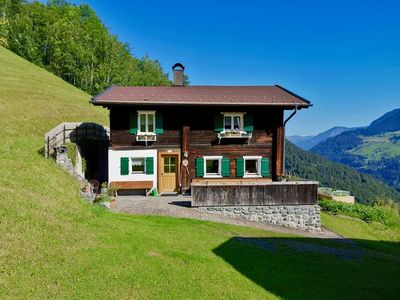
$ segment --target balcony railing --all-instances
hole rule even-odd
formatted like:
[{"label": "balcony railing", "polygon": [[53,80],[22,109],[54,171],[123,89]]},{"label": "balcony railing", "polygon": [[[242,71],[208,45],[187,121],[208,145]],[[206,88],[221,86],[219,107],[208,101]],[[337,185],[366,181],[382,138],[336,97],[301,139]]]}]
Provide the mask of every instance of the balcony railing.
[{"label": "balcony railing", "polygon": [[227,138],[236,139],[245,139],[250,140],[252,136],[252,134],[253,133],[240,130],[231,130],[227,131],[223,131],[219,133],[218,134],[218,138],[220,143],[221,139],[229,139]]},{"label": "balcony railing", "polygon": [[149,142],[155,142],[156,140],[156,134],[154,133],[138,133],[136,136],[136,141],[141,142],[145,142],[147,146],[148,141]]}]

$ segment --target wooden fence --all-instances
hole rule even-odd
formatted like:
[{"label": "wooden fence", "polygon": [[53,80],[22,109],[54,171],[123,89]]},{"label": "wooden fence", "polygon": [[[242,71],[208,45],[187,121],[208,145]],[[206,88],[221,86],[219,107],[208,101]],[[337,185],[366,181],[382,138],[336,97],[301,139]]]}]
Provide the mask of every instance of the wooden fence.
[{"label": "wooden fence", "polygon": [[109,128],[95,123],[81,122],[66,122],[60,124],[45,134],[45,157],[47,158],[53,153],[55,148],[70,142],[74,143],[78,143],[82,140],[87,139],[101,140],[108,141],[110,137],[110,133]]}]

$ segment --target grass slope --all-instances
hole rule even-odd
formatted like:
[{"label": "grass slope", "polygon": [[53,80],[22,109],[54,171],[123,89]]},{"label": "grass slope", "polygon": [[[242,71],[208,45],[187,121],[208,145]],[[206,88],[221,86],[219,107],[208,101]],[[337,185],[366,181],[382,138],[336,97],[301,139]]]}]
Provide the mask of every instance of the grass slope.
[{"label": "grass slope", "polygon": [[387,226],[377,222],[367,223],[361,220],[345,216],[333,215],[326,213],[321,213],[321,217],[323,225],[332,230],[342,235],[357,241],[357,242],[366,247],[371,248],[389,253],[400,255],[400,226]]},{"label": "grass slope", "polygon": [[[0,47],[0,110],[1,114],[0,175],[0,298],[157,298],[161,299],[192,298],[271,299],[282,298],[311,299],[329,299],[365,298],[394,299],[400,294],[398,279],[400,275],[400,263],[398,258],[391,258],[364,250],[362,256],[352,259],[344,258],[325,251],[327,247],[336,251],[356,251],[336,242],[289,237],[254,229],[199,221],[159,217],[143,217],[112,213],[87,204],[78,197],[79,184],[50,160],[43,159],[37,152],[43,145],[43,134],[61,121],[84,121],[107,122],[107,110],[93,108],[88,102],[90,96]],[[239,241],[236,237],[251,237],[253,243]],[[300,243],[300,249],[294,250],[287,241]],[[264,245],[278,245],[278,251],[269,250]]]}]

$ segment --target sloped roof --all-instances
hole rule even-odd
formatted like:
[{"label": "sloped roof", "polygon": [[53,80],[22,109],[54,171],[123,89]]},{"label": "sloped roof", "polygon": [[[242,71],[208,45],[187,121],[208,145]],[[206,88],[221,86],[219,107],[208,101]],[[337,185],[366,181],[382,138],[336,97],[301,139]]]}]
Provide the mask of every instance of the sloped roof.
[{"label": "sloped roof", "polygon": [[93,105],[101,105],[105,106],[117,104],[137,104],[160,105],[248,105],[271,106],[280,106],[306,108],[312,105],[309,101],[278,85],[271,86],[141,86],[123,87],[113,86],[107,89],[102,93],[92,98]]}]

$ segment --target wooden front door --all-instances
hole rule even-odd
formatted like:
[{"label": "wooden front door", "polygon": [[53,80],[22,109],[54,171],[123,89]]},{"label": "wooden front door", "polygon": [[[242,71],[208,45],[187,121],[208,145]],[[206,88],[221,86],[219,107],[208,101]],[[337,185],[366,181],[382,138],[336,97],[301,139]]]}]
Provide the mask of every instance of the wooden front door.
[{"label": "wooden front door", "polygon": [[178,160],[179,156],[176,154],[162,154],[160,162],[160,182],[159,186],[160,192],[178,192],[178,174],[179,164]]}]

